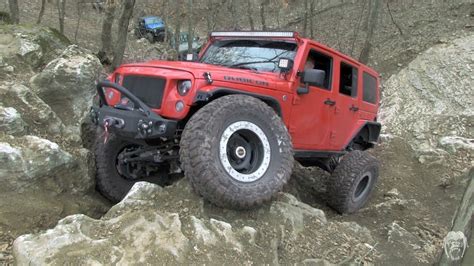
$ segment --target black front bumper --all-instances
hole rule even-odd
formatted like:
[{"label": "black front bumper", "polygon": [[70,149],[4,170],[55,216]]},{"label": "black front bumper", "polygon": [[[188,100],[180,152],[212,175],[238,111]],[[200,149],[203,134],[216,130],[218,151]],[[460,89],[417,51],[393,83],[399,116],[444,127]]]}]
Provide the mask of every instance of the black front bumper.
[{"label": "black front bumper", "polygon": [[[155,113],[144,103],[129,91],[125,88],[117,84],[105,81],[102,81],[97,84],[97,90],[100,101],[98,106],[93,106],[90,113],[91,119],[96,125],[103,127],[107,127],[110,131],[119,136],[127,139],[140,140],[154,139],[162,137],[172,137],[176,135],[177,121],[165,119]],[[108,105],[104,93],[104,88],[113,88],[129,99],[134,105],[134,109],[119,109]]]}]

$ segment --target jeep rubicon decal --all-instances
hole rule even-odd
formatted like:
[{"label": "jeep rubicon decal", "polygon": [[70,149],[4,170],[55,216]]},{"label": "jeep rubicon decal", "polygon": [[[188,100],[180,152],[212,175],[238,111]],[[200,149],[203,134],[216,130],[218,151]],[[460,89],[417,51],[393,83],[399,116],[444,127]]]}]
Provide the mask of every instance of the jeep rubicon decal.
[{"label": "jeep rubicon decal", "polygon": [[379,176],[379,162],[366,151],[377,143],[381,127],[377,120],[380,94],[378,73],[349,57],[312,40],[304,38],[293,32],[212,32],[208,42],[202,50],[197,62],[152,61],[144,63],[122,65],[105,81],[98,82],[97,89],[100,101],[91,109],[91,117],[95,124],[111,133],[106,140],[99,139],[96,146],[97,184],[100,191],[113,202],[123,198],[135,182],[143,180],[166,185],[171,175],[183,170],[195,191],[216,205],[239,209],[252,208],[270,200],[290,180],[294,159],[305,166],[318,166],[331,173],[327,186],[329,205],[341,213],[353,213],[365,205]]},{"label": "jeep rubicon decal", "polygon": [[249,79],[249,78],[236,77],[228,76],[224,76],[224,80],[230,81],[239,82],[245,83],[258,85],[260,86],[264,86],[268,87],[269,85],[269,83],[265,81]]}]

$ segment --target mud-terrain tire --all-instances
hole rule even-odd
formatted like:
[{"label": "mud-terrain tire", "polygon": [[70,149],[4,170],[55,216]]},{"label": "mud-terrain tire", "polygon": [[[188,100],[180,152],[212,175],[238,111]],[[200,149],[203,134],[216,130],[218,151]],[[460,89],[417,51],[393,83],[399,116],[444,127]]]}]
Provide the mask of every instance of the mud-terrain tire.
[{"label": "mud-terrain tire", "polygon": [[154,35],[151,33],[147,33],[146,35],[146,39],[151,43],[154,43]]},{"label": "mud-terrain tire", "polygon": [[101,194],[112,202],[116,203],[122,200],[130,190],[135,183],[141,181],[145,181],[161,185],[168,180],[168,169],[160,170],[159,176],[136,179],[127,179],[118,172],[116,164],[117,162],[117,157],[122,150],[132,144],[124,140],[111,133],[106,144],[104,141],[103,137],[98,137],[95,146],[96,172],[96,187]]},{"label": "mud-terrain tire", "polygon": [[269,201],[276,192],[280,191],[290,178],[294,161],[293,156],[291,139],[283,122],[273,109],[260,100],[250,96],[240,95],[231,95],[219,98],[203,107],[191,117],[186,126],[182,135],[180,146],[180,158],[185,174],[195,191],[209,201],[218,206],[235,209],[249,209]]},{"label": "mud-terrain tire", "polygon": [[341,214],[348,213],[353,213],[357,211],[365,205],[371,195],[379,176],[379,163],[377,159],[368,153],[364,151],[355,150],[350,152],[343,157],[338,165],[335,169],[328,181],[327,188],[327,204]]}]

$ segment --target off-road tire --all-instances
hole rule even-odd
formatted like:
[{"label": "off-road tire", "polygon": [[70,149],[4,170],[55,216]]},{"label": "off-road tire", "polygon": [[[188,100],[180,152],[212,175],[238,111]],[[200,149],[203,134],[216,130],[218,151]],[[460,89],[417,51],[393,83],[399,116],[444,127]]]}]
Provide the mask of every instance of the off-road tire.
[{"label": "off-road tire", "polygon": [[370,197],[374,188],[379,175],[379,163],[377,159],[368,153],[364,151],[355,150],[350,152],[343,157],[335,169],[328,181],[327,188],[327,204],[341,214],[348,213],[354,213],[364,206]]},{"label": "off-road tire", "polygon": [[155,39],[153,34],[151,33],[147,33],[145,36],[146,38],[151,44],[154,43],[154,39]]},{"label": "off-road tire", "polygon": [[95,146],[96,170],[96,187],[101,194],[112,202],[116,203],[122,200],[130,190],[135,183],[141,181],[145,181],[161,185],[167,180],[168,174],[168,168],[160,172],[160,177],[146,178],[135,180],[126,179],[118,173],[116,166],[116,159],[120,151],[130,143],[122,139],[111,133],[110,134],[107,143],[104,144],[104,140],[103,137],[98,137]]},{"label": "off-road tire", "polygon": [[[217,99],[203,107],[191,117],[186,126],[182,135],[180,146],[180,160],[185,173],[195,191],[209,201],[218,206],[235,209],[249,209],[269,201],[288,181],[291,175],[293,164],[292,142],[285,125],[273,109],[260,100],[250,96],[240,95],[229,95]],[[267,137],[270,148],[270,158],[267,170],[259,179],[249,182],[242,182],[234,178],[225,170],[219,155],[221,137],[227,127],[233,123],[237,123],[243,121],[251,122],[258,126]]]}]

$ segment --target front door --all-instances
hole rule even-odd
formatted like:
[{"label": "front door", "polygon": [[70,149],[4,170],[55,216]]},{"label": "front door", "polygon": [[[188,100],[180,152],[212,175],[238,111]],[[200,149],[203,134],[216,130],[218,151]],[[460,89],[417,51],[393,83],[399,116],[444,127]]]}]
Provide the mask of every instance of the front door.
[{"label": "front door", "polygon": [[314,84],[304,84],[299,81],[299,87],[309,86],[305,94],[297,94],[294,98],[289,129],[293,141],[294,149],[299,150],[329,150],[330,129],[335,107],[335,100],[333,96],[333,58],[323,51],[315,47],[311,47],[306,53],[307,55],[306,60],[302,62],[298,68],[301,72],[307,69],[319,69],[325,71],[325,80],[323,86],[317,86]]}]

